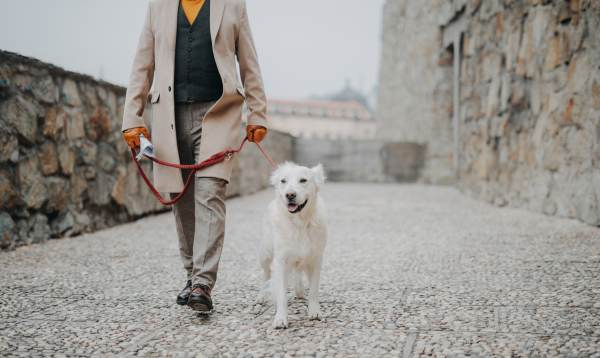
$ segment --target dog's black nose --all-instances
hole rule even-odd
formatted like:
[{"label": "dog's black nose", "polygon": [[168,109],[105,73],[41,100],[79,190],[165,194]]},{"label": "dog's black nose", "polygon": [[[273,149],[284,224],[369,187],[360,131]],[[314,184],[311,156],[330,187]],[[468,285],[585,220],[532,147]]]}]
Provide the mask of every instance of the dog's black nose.
[{"label": "dog's black nose", "polygon": [[291,200],[295,198],[296,197],[296,193],[286,193],[286,198],[289,200]]}]

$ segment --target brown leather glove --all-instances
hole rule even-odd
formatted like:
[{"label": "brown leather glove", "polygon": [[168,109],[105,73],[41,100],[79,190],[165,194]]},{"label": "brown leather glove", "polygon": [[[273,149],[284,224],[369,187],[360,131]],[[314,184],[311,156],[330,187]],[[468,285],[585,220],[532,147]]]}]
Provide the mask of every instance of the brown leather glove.
[{"label": "brown leather glove", "polygon": [[129,147],[136,150],[140,150],[140,144],[139,135],[142,134],[146,137],[146,139],[150,140],[150,135],[145,127],[136,127],[127,130],[123,132],[125,140]]},{"label": "brown leather glove", "polygon": [[248,140],[251,142],[255,142],[259,143],[266,137],[267,133],[268,132],[266,128],[262,126],[247,126],[246,128]]}]

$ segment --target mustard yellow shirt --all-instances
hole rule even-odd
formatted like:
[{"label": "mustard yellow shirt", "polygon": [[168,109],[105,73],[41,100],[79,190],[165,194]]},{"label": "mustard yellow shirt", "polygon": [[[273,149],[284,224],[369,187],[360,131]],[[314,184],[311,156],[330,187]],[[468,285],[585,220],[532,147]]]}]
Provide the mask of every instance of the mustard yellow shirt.
[{"label": "mustard yellow shirt", "polygon": [[190,23],[191,24],[193,24],[200,10],[205,2],[205,0],[181,0],[181,2],[184,12]]}]

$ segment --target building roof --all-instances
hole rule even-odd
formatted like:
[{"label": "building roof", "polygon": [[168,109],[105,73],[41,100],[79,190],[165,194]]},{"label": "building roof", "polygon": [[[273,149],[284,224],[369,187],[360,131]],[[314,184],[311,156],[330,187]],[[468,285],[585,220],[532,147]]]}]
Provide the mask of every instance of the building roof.
[{"label": "building roof", "polygon": [[366,107],[355,101],[346,102],[336,101],[297,100],[287,100],[269,99],[267,113],[292,116],[310,116],[326,118],[355,120],[368,121],[372,121],[373,117],[371,113]]}]

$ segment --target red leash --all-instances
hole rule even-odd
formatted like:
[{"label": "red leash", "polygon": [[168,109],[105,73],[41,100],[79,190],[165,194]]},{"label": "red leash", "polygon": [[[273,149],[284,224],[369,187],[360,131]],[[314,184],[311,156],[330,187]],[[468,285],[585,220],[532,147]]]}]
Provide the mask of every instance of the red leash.
[{"label": "red leash", "polygon": [[[224,161],[227,156],[229,160],[232,155],[241,151],[248,138],[245,138],[238,150],[223,151],[212,156],[208,159],[198,164],[192,165],[178,165],[165,162],[155,158],[147,157],[147,158],[156,163],[169,167],[180,169],[188,169],[192,170],[189,176],[182,192],[174,199],[170,201],[166,201],[163,199],[147,177],[136,158],[136,152],[133,148],[131,151],[134,161],[140,174],[150,189],[159,201],[164,205],[171,205],[178,201],[186,192],[188,190],[197,170]],[[272,166],[276,169],[276,166],[257,142],[254,142],[264,155]]]}]

